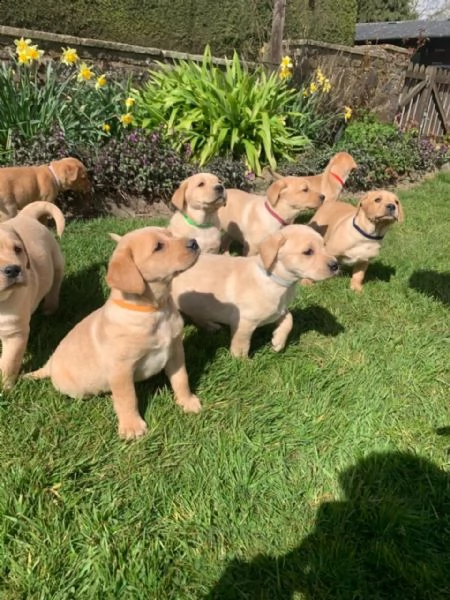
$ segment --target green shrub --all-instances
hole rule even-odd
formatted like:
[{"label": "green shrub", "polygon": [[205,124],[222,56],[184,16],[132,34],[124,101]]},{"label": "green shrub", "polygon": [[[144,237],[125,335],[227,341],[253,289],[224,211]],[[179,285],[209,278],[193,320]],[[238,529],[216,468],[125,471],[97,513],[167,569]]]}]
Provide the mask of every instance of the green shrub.
[{"label": "green shrub", "polygon": [[[253,184],[247,175],[244,163],[224,158],[214,160],[200,169],[199,165],[189,161],[189,148],[185,147],[179,152],[175,151],[159,131],[147,131],[135,128],[125,133],[119,138],[112,137],[103,145],[83,145],[67,138],[62,129],[56,128],[49,133],[40,133],[31,139],[23,139],[17,136],[11,137],[11,153],[13,163],[19,165],[42,164],[70,155],[78,157],[87,167],[94,190],[94,198],[98,199],[102,195],[122,200],[128,196],[142,196],[150,203],[154,201],[163,200],[168,201],[182,180],[200,170],[211,172],[219,176],[226,187],[251,190]],[[67,191],[61,199],[63,205],[74,195]],[[96,211],[100,208],[97,202],[88,212]]]},{"label": "green shrub", "polygon": [[347,151],[352,155],[358,165],[357,170],[353,171],[346,185],[350,191],[370,190],[374,188],[392,186],[402,179],[414,179],[418,176],[436,169],[449,159],[449,150],[447,145],[427,138],[419,138],[417,131],[402,132],[396,126],[379,122],[375,117],[368,115],[349,124],[336,144],[305,152],[296,157],[296,162],[279,164],[278,172],[285,175],[312,175],[322,171],[333,154],[340,151]]},{"label": "green shrub", "polygon": [[242,65],[236,52],[223,70],[213,65],[210,50],[206,48],[201,65],[188,61],[181,61],[172,68],[161,64],[161,70],[153,73],[141,92],[136,92],[140,121],[144,128],[166,127],[168,134],[175,134],[174,144],[178,148],[189,142],[193,156],[202,165],[215,156],[228,154],[237,159],[244,157],[249,167],[257,173],[261,173],[261,164],[268,163],[274,168],[279,158],[289,159],[293,152],[308,145],[308,138],[301,134],[296,135],[285,122],[289,114],[289,103],[295,94],[275,73],[268,76],[261,67],[252,72]]}]

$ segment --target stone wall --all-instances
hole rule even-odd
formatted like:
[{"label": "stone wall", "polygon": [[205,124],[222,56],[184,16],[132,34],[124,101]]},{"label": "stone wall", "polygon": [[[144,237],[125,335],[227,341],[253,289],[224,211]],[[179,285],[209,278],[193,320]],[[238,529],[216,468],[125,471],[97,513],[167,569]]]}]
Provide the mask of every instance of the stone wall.
[{"label": "stone wall", "polygon": [[[14,40],[22,37],[31,39],[36,44],[45,51],[47,57],[59,59],[62,47],[72,47],[76,49],[80,59],[94,63],[102,73],[109,75],[114,74],[118,77],[126,77],[131,76],[136,84],[145,80],[148,76],[149,69],[156,69],[158,62],[170,64],[177,60],[186,59],[201,61],[202,56],[178,52],[95,39],[77,37],[25,29],[0,26],[0,60],[10,60],[14,50]],[[219,66],[226,64],[224,59],[214,58],[214,63]]]},{"label": "stone wall", "polygon": [[361,107],[373,111],[382,121],[393,122],[398,109],[398,101],[404,85],[406,70],[410,60],[410,53],[406,50],[392,45],[351,47],[306,40],[286,42],[284,51],[294,60],[294,83],[298,85],[310,78],[316,68],[320,67],[333,86],[333,97],[336,97],[341,106],[346,105],[354,108]]}]

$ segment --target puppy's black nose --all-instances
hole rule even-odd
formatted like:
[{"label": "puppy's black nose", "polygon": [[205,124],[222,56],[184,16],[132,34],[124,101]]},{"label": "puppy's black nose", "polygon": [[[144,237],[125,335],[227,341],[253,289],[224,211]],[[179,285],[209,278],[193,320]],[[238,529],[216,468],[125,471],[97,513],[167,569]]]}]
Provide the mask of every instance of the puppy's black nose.
[{"label": "puppy's black nose", "polygon": [[197,251],[199,248],[197,241],[195,239],[191,239],[187,241],[186,246],[189,249],[193,251]]},{"label": "puppy's black nose", "polygon": [[214,190],[219,194],[223,194],[224,192],[224,186],[221,184],[217,184],[216,186],[215,184]]},{"label": "puppy's black nose", "polygon": [[319,196],[320,201],[323,202],[324,202],[325,198],[325,195],[321,194]]},{"label": "puppy's black nose", "polygon": [[13,265],[8,265],[3,268],[4,273],[8,279],[13,279],[17,277],[21,272],[21,266],[12,264]]},{"label": "puppy's black nose", "polygon": [[333,260],[328,263],[328,265],[329,267],[332,272],[337,272],[339,268],[339,263],[335,260]]},{"label": "puppy's black nose", "polygon": [[391,204],[386,205],[387,210],[389,210],[391,212],[395,212],[396,208],[396,205],[391,203]]}]

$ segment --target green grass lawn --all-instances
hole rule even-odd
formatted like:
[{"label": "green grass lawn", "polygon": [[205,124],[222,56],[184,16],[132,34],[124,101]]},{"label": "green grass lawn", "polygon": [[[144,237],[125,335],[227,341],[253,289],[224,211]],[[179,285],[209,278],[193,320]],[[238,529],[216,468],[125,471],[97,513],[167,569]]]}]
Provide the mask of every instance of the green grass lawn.
[{"label": "green grass lawn", "polygon": [[[201,415],[185,415],[174,405],[167,381],[162,375],[137,386],[142,411],[149,425],[149,436],[131,444],[118,440],[112,404],[107,397],[75,402],[56,393],[49,382],[20,381],[13,391],[0,397],[0,599],[158,599],[375,600],[445,599],[450,597],[449,351],[450,255],[449,233],[450,177],[442,175],[415,189],[399,193],[406,211],[406,223],[392,228],[376,261],[370,266],[363,295],[350,292],[348,275],[299,290],[293,308],[295,326],[285,351],[278,355],[270,351],[271,326],[257,331],[249,360],[232,359],[228,351],[229,333],[209,334],[187,326],[185,344],[191,386],[205,406]],[[114,245],[106,232],[124,232],[149,223],[108,219],[70,223],[61,241],[67,264],[59,313],[48,319],[36,313],[24,367],[27,371],[42,365],[66,331],[105,299],[104,273]]]}]

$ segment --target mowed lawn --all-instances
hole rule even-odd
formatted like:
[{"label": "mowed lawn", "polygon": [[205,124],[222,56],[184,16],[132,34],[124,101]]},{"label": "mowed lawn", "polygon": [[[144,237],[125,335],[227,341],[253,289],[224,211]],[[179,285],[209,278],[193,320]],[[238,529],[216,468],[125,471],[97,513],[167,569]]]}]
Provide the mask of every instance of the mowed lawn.
[{"label": "mowed lawn", "polygon": [[[363,295],[350,292],[348,275],[300,290],[292,308],[296,324],[284,352],[277,355],[270,349],[271,326],[257,331],[249,360],[232,359],[228,351],[228,331],[212,334],[186,327],[185,346],[191,385],[204,404],[201,415],[184,415],[174,404],[167,380],[161,375],[137,387],[142,411],[149,425],[149,436],[131,444],[118,440],[112,404],[107,397],[75,402],[56,393],[49,382],[20,381],[13,391],[0,397],[0,600],[33,599],[158,599],[375,600],[445,599],[450,597],[450,429],[449,360],[450,244],[449,239],[450,175],[442,175],[400,195],[406,211],[406,223],[392,227],[377,260],[370,266]],[[50,318],[35,314],[24,370],[40,367],[69,328],[104,301],[106,264],[114,245],[106,232],[122,233],[149,222],[106,219],[69,224],[61,242],[67,263],[59,313]]]}]

